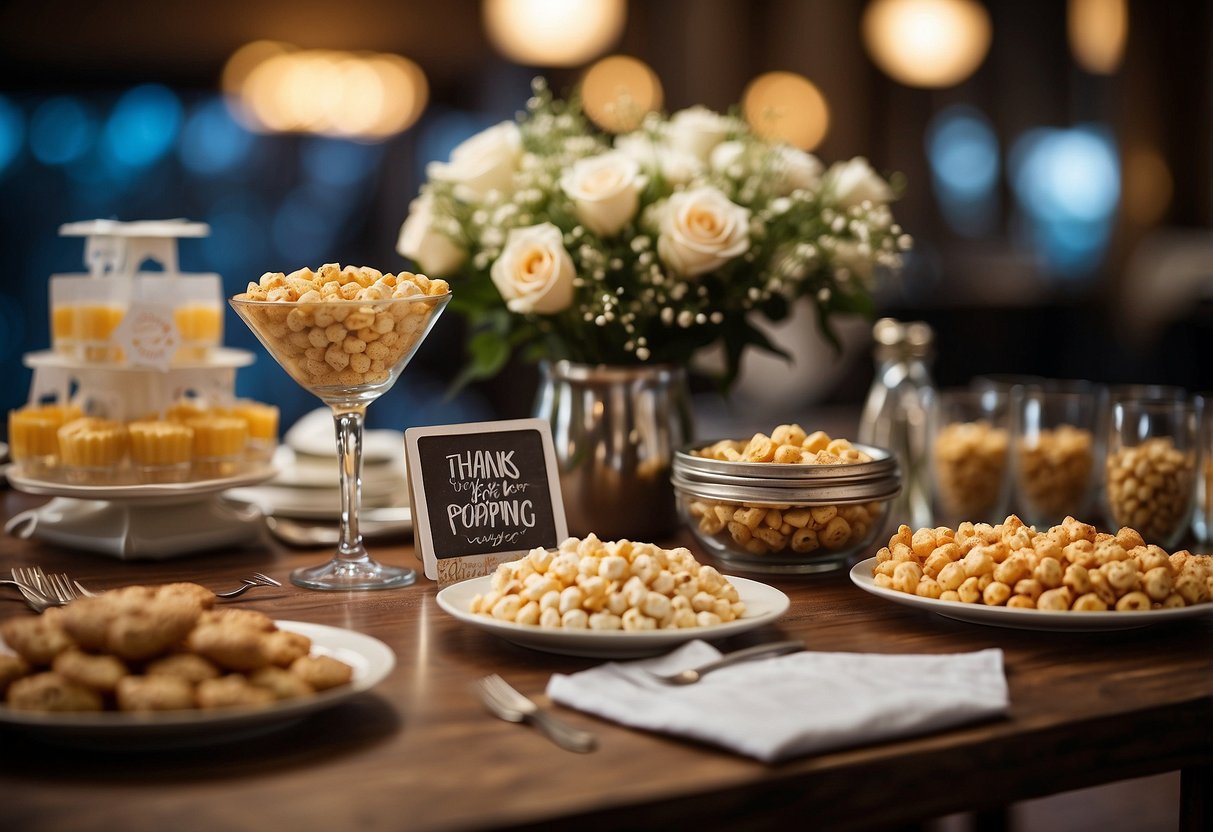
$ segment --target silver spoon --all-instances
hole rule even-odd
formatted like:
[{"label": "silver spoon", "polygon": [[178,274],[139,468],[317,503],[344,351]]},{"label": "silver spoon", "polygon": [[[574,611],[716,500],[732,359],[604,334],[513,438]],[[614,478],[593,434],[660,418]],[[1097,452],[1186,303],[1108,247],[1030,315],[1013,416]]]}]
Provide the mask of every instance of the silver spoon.
[{"label": "silver spoon", "polygon": [[661,681],[674,685],[686,685],[695,683],[709,672],[738,663],[764,657],[782,655],[803,650],[805,646],[803,641],[792,640],[758,645],[732,652],[719,659],[700,666],[696,668],[686,669],[670,674],[652,674]]}]

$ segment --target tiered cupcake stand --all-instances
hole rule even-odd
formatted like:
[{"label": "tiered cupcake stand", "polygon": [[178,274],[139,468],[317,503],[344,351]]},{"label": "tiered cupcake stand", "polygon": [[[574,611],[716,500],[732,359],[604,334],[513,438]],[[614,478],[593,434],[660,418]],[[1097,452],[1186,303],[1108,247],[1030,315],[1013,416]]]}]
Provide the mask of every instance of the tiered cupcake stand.
[{"label": "tiered cupcake stand", "polygon": [[[14,464],[7,473],[11,485],[22,492],[53,497],[47,504],[16,514],[5,526],[6,533],[124,559],[162,559],[219,547],[242,544],[258,537],[264,524],[257,506],[235,506],[220,497],[225,490],[270,480],[275,469],[267,462],[242,462],[231,475],[178,482],[137,482],[133,476],[104,483],[75,483],[60,472]],[[34,371],[29,402],[92,402],[129,417],[162,411],[185,392],[216,403],[233,399],[236,370],[254,362],[252,352],[216,347],[193,359],[142,363],[129,359],[102,363],[58,350],[27,353],[23,363]],[[132,273],[148,252],[148,239],[132,237],[122,223],[83,224],[90,239],[85,256],[92,268],[97,251],[112,259],[119,270],[129,261]],[[197,236],[195,225],[171,223],[141,224],[138,233],[153,232],[155,239],[149,249],[160,252],[166,271],[176,272],[175,236]]]}]

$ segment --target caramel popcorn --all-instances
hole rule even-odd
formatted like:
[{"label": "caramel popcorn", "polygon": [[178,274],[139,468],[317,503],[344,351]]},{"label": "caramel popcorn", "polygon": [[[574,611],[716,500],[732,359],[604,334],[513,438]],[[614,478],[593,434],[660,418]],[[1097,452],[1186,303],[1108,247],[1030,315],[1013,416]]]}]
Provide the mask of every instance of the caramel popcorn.
[{"label": "caramel popcorn", "polygon": [[1109,454],[1106,463],[1106,493],[1108,508],[1115,523],[1138,527],[1147,538],[1161,542],[1175,537],[1185,526],[1191,509],[1195,476],[1195,452],[1178,450],[1170,437],[1154,437],[1146,440],[1139,445],[1124,448]]},{"label": "caramel popcorn", "polygon": [[1146,543],[1139,531],[1125,526],[1113,535],[1070,517],[1041,533],[1012,514],[999,524],[962,522],[956,529],[946,527],[911,529],[903,524],[877,555],[873,572],[875,585],[937,600],[1055,611],[1135,611],[1195,605],[1213,600],[1213,558],[1184,550],[1169,554],[1159,546]]},{"label": "caramel popcorn", "polygon": [[1003,491],[1009,444],[1008,431],[982,419],[974,422],[953,422],[943,427],[935,438],[933,447],[934,469],[937,499],[946,513],[956,516],[986,516],[997,508]]},{"label": "caramel popcorn", "polygon": [[[879,500],[856,504],[810,506],[740,503],[696,498],[687,505],[691,517],[698,520],[698,529],[706,535],[726,537],[748,554],[758,556],[784,553],[807,554],[817,551],[837,551],[862,542],[883,519],[885,507]],[[691,453],[696,456],[725,461],[761,463],[822,465],[852,464],[872,461],[872,457],[843,438],[832,438],[822,430],[807,434],[797,423],[776,426],[769,436],[759,433],[747,441],[724,440]]]},{"label": "caramel popcorn", "polygon": [[776,426],[770,436],[758,432],[749,441],[723,440],[705,448],[692,451],[692,455],[715,460],[758,463],[771,462],[782,464],[845,464],[872,461],[870,456],[843,438],[833,439],[824,431],[816,431],[808,435],[801,426],[793,423]]},{"label": "caramel popcorn", "polygon": [[789,550],[797,554],[809,554],[819,550],[826,552],[837,551],[862,542],[883,519],[886,506],[877,501],[846,505],[800,506],[780,505],[770,506],[695,499],[688,504],[690,516],[698,520],[698,530],[708,535],[726,536],[748,554],[758,556],[783,553]]},{"label": "caramel popcorn", "polygon": [[449,294],[447,282],[412,273],[384,274],[367,266],[358,268],[329,263],[315,272],[305,267],[289,274],[267,273],[256,283],[249,283],[246,291],[233,297],[238,301],[266,301],[272,303],[249,310],[247,321],[287,371],[304,387],[354,386],[387,382],[394,367],[417,346],[435,310],[437,299]]},{"label": "caramel popcorn", "polygon": [[1019,496],[1035,513],[1054,519],[1074,514],[1083,508],[1089,492],[1094,461],[1094,438],[1091,431],[1063,423],[1052,429],[1041,430],[1030,443],[1026,438],[1020,442],[1018,456],[1018,476]]},{"label": "caramel popcorn", "polygon": [[687,548],[663,549],[653,544],[623,540],[604,543],[592,534],[583,539],[568,538],[553,552],[537,547],[522,559],[501,564],[491,578],[490,592],[473,597],[469,611],[503,621],[549,628],[635,631],[710,626],[742,618],[746,610],[735,587],[712,566],[699,564]]}]

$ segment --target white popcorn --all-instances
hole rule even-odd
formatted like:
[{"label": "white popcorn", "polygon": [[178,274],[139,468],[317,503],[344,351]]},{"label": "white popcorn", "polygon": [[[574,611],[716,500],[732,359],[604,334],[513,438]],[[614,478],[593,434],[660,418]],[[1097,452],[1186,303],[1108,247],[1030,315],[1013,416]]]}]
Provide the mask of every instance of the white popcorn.
[{"label": "white popcorn", "polygon": [[589,629],[601,631],[642,631],[714,625],[742,617],[746,612],[735,587],[713,567],[701,565],[685,547],[666,551],[653,544],[628,541],[604,542],[592,534],[583,539],[570,538],[562,542],[555,552],[535,548],[520,560],[501,564],[492,575],[490,592],[474,597],[468,608],[474,613],[517,623],[552,629]]}]

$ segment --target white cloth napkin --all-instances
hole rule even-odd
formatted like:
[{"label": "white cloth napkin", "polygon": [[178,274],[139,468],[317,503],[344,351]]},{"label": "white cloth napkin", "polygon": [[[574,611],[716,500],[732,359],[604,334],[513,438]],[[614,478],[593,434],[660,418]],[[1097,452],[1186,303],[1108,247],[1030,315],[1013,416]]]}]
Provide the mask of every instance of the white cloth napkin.
[{"label": "white cloth napkin", "polygon": [[716,648],[697,639],[662,657],[624,663],[613,662],[571,675],[553,674],[545,691],[555,702],[630,726],[677,735],[717,745],[769,763],[805,754],[920,734],[1005,714],[1009,704],[1001,649],[989,649],[971,653],[942,655],[895,655],[807,652],[749,661],[714,671],[690,686],[673,686],[655,679],[649,672],[671,672],[704,664],[722,656]]}]

